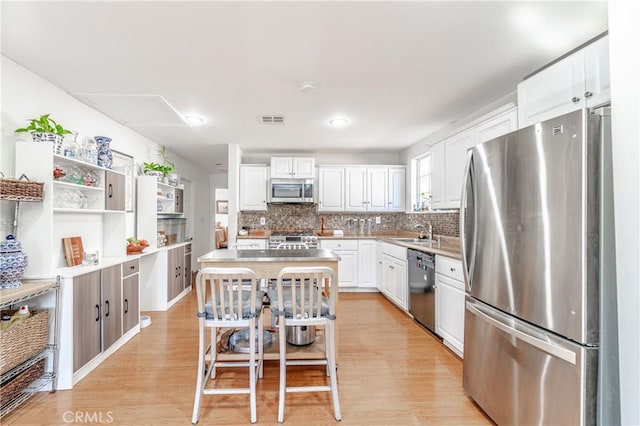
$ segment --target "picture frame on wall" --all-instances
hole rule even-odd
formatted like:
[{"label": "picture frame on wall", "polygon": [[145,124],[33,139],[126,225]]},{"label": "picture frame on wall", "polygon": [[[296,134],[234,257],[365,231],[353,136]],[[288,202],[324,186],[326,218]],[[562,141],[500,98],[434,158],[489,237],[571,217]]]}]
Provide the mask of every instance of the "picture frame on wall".
[{"label": "picture frame on wall", "polygon": [[125,174],[125,208],[126,212],[134,212],[134,170],[135,166],[133,157],[124,153],[112,149],[113,162],[112,167],[113,170],[121,172]]},{"label": "picture frame on wall", "polygon": [[226,200],[219,200],[217,201],[216,202],[216,213],[219,214],[228,214],[228,201]]}]

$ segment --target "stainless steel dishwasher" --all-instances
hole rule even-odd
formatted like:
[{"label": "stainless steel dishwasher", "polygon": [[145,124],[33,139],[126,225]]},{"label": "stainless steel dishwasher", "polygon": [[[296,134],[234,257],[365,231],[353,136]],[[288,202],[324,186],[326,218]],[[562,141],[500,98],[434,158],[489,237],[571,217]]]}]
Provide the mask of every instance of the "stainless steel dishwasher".
[{"label": "stainless steel dishwasher", "polygon": [[410,249],[407,251],[408,261],[409,301],[409,310],[417,322],[425,327],[436,336],[435,327],[435,311],[436,307],[435,298],[435,255],[415,250]]}]

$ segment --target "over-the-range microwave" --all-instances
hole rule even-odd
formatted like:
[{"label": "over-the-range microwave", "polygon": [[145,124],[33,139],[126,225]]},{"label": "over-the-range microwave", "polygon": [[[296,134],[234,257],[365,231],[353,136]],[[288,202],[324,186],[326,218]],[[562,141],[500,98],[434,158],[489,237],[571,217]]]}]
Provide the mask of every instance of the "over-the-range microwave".
[{"label": "over-the-range microwave", "polygon": [[314,180],[310,178],[308,179],[271,179],[269,183],[269,193],[268,202],[273,203],[314,203]]}]

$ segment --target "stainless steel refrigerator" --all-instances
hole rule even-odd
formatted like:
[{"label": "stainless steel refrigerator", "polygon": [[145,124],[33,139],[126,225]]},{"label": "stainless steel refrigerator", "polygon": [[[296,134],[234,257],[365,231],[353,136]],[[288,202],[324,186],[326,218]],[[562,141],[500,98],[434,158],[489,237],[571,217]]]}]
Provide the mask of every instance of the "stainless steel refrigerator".
[{"label": "stainless steel refrigerator", "polygon": [[[548,425],[598,424],[598,388],[613,378],[615,371],[599,383],[598,374],[612,365],[601,367],[602,293],[615,288],[611,189],[610,152],[606,112],[581,110],[513,132],[470,149],[462,192],[461,229],[463,262],[467,289],[465,318],[463,383],[465,391],[499,425],[539,424]],[[615,334],[615,323],[606,326]],[[606,346],[614,348],[618,340]],[[606,353],[605,358],[616,357]],[[599,392],[606,397],[604,388]]]}]

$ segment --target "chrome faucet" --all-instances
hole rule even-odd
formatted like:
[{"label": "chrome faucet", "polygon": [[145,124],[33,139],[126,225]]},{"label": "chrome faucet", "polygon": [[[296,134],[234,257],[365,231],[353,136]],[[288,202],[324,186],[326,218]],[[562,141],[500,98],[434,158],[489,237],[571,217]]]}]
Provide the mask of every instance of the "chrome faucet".
[{"label": "chrome faucet", "polygon": [[432,224],[430,223],[428,223],[427,234],[427,239],[432,240],[433,238],[433,231]]},{"label": "chrome faucet", "polygon": [[424,232],[423,230],[424,226],[420,224],[416,224],[415,227],[419,231],[418,234],[418,238],[420,239],[424,239],[425,237]]}]

